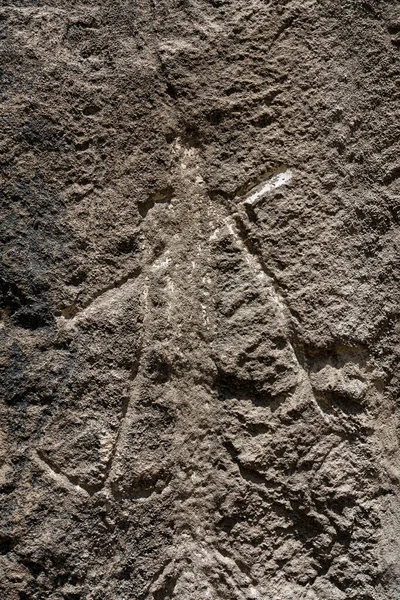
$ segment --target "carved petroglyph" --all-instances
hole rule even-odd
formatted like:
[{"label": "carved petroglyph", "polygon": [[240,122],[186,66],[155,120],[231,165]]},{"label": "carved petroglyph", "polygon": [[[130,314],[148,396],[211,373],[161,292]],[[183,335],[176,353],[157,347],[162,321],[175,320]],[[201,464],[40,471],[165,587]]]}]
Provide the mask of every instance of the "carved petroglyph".
[{"label": "carved petroglyph", "polygon": [[0,302],[0,369],[1,373],[0,434],[0,597],[5,599],[176,600],[392,600],[398,595],[399,565],[400,465],[397,373],[399,328],[397,160],[395,93],[399,87],[395,39],[399,32],[394,2],[239,1],[215,0],[44,3],[32,0],[0,9],[2,36],[2,168]]},{"label": "carved petroglyph", "polygon": [[237,212],[233,215],[225,218],[224,222],[228,230],[236,240],[242,251],[249,266],[267,289],[269,297],[276,307],[278,317],[281,321],[286,331],[288,345],[291,351],[292,357],[299,370],[299,378],[298,383],[306,388],[308,396],[325,423],[329,421],[328,416],[323,412],[316,399],[314,393],[307,371],[299,359],[291,340],[291,331],[293,324],[290,318],[290,312],[284,299],[274,281],[266,271],[263,262],[255,252],[251,252],[246,239],[243,234],[243,230],[237,227],[236,222],[241,218]]}]

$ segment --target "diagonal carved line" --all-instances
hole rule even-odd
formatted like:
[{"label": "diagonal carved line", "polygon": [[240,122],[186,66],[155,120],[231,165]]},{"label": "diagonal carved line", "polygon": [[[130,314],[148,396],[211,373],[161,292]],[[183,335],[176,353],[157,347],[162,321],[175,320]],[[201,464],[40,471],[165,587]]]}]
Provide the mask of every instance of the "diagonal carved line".
[{"label": "diagonal carved line", "polygon": [[[129,394],[124,398],[121,417],[116,438],[109,458],[106,465],[105,470],[102,481],[102,488],[106,485],[108,479],[111,472],[112,468],[118,449],[119,443],[129,409],[131,401],[131,389]],[[141,350],[140,348],[138,358],[130,378],[131,384],[135,381],[138,375],[141,359]]]},{"label": "diagonal carved line", "polygon": [[118,290],[132,281],[136,281],[142,273],[142,267],[137,267],[137,268],[115,281],[111,283],[100,291],[92,298],[78,307],[74,304],[64,309],[61,314],[71,322],[81,317],[97,303],[100,303],[104,296],[109,292],[113,290]]},{"label": "diagonal carved line", "polygon": [[315,396],[307,370],[305,367],[300,346],[298,342],[296,333],[293,329],[292,321],[291,317],[293,316],[285,299],[281,292],[273,274],[266,264],[259,252],[248,236],[244,222],[239,212],[235,212],[225,218],[225,223],[228,229],[238,242],[240,247],[250,259],[248,262],[252,262],[263,275],[268,287],[269,292],[278,308],[281,317],[287,328],[288,333],[288,337],[287,341],[296,362],[302,375],[302,379],[306,382],[310,392],[310,398],[318,413],[325,423],[329,422],[329,418],[322,410],[320,405]]},{"label": "diagonal carved line", "polygon": [[80,481],[78,477],[64,474],[61,470],[42,450],[36,450],[34,454],[34,458],[39,465],[52,477],[69,489],[73,489],[73,491],[82,493],[86,496],[91,496],[98,491],[96,486],[90,486]]}]

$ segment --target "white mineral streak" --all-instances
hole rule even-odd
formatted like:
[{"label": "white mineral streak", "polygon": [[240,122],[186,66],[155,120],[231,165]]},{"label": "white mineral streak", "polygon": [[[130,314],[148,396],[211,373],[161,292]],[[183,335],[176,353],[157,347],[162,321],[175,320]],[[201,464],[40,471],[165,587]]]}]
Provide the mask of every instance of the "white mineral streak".
[{"label": "white mineral streak", "polygon": [[253,205],[255,204],[266,195],[271,192],[275,189],[280,187],[286,184],[291,180],[293,175],[289,169],[285,171],[277,174],[270,178],[259,190],[255,192],[245,199],[244,203]]}]

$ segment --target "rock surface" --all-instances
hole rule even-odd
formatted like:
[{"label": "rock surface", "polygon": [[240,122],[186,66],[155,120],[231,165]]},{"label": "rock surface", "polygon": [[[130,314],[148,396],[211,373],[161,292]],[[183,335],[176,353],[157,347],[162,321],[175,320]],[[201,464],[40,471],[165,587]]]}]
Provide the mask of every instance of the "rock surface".
[{"label": "rock surface", "polygon": [[0,591],[5,600],[391,600],[400,599],[399,298],[399,88],[400,6],[396,0],[106,0],[74,2],[63,0],[5,0],[0,8],[2,83],[2,262],[0,503]]}]

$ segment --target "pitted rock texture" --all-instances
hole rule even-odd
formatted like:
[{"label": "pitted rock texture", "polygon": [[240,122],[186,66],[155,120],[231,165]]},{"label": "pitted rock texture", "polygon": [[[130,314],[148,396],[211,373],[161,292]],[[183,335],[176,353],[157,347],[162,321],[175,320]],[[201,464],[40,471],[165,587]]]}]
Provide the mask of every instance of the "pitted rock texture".
[{"label": "pitted rock texture", "polygon": [[127,0],[123,1],[5,0],[0,8],[2,123],[1,411],[0,476],[0,591],[6,600],[400,600],[399,298],[399,85],[400,5],[394,0]]}]

